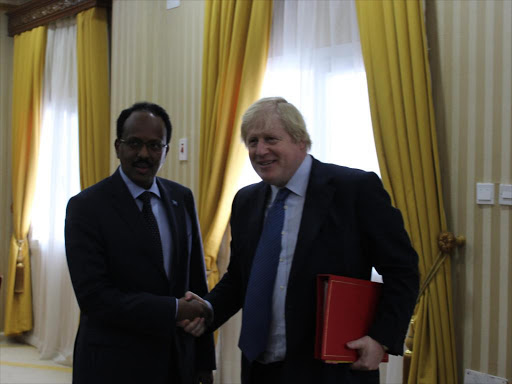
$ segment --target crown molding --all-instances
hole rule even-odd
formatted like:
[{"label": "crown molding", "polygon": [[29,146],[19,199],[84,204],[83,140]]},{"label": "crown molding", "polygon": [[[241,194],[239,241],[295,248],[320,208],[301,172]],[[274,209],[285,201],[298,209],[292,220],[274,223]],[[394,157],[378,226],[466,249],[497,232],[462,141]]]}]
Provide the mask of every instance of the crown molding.
[{"label": "crown molding", "polygon": [[44,25],[62,18],[72,16],[80,12],[93,7],[102,7],[111,8],[112,4],[112,0],[32,0],[23,4],[8,12],[8,32],[9,36],[13,36],[39,26]]},{"label": "crown molding", "polygon": [[10,11],[18,7],[19,5],[16,4],[3,1],[0,1],[0,11]]},{"label": "crown molding", "polygon": [[0,0],[0,11],[8,11],[12,10],[16,8],[24,3],[25,3],[29,0]]}]

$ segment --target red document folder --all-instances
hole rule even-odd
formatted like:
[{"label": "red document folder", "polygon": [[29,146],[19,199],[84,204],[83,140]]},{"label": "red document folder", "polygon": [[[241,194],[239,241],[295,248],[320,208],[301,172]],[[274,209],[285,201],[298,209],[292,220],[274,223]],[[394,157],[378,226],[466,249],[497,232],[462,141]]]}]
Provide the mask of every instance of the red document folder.
[{"label": "red document folder", "polygon": [[[360,338],[366,335],[374,318],[382,284],[369,281],[327,274],[319,274],[317,278],[317,321],[316,334],[315,357],[330,363],[348,363],[356,361],[358,357],[357,351],[346,347],[346,343]],[[385,354],[383,361],[388,361],[388,355]]]}]

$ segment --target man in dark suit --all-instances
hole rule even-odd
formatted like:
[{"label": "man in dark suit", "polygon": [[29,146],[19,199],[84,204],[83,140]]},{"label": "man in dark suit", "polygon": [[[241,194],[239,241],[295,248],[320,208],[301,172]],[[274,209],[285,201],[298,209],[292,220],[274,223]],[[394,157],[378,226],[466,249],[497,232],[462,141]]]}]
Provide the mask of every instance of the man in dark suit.
[{"label": "man in dark suit", "polygon": [[187,301],[182,298],[189,289],[201,295],[207,294],[207,287],[201,240],[193,196],[189,189],[176,183],[156,176],[168,153],[172,127],[166,111],[156,104],[139,103],[123,111],[118,118],[115,148],[121,165],[114,174],[70,199],[67,209],[65,232],[67,260],[73,285],[81,311],[80,324],[75,343],[73,374],[73,382],[77,384],[124,383],[181,384],[211,382],[215,361],[213,339],[210,334],[195,338],[176,326],[177,322],[187,319],[200,326],[210,314],[209,309],[197,301]]},{"label": "man in dark suit", "polygon": [[[418,259],[405,230],[400,212],[392,206],[379,178],[375,174],[320,162],[308,154],[311,142],[300,112],[283,98],[260,99],[247,110],[242,120],[242,138],[248,148],[251,163],[263,182],[242,188],[234,198],[231,217],[231,257],[227,272],[206,298],[214,309],[214,328],[219,327],[243,307],[242,329],[239,345],[242,350],[242,382],[267,384],[356,383],[379,383],[378,367],[386,350],[392,354],[402,354],[404,339],[418,291]],[[333,274],[369,280],[373,265],[383,277],[384,283],[376,317],[367,335],[348,344],[350,348],[358,350],[359,358],[354,364],[327,364],[314,358],[316,306],[316,275]],[[269,222],[275,222],[273,208],[280,195],[283,196],[279,241],[266,246],[262,244],[267,237]],[[265,253],[275,253],[274,267],[270,268],[267,263]],[[265,298],[264,283],[269,279],[271,286],[269,298]]]}]

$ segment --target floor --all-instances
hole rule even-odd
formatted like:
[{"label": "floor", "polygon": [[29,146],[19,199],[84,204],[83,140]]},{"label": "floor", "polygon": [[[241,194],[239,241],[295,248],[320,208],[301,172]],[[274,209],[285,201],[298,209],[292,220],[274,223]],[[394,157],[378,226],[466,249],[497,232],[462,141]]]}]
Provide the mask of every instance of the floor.
[{"label": "floor", "polygon": [[0,383],[5,384],[70,384],[72,380],[72,372],[71,368],[60,365],[48,360],[40,360],[38,352],[35,347],[21,343],[14,339],[8,339],[0,333]]}]

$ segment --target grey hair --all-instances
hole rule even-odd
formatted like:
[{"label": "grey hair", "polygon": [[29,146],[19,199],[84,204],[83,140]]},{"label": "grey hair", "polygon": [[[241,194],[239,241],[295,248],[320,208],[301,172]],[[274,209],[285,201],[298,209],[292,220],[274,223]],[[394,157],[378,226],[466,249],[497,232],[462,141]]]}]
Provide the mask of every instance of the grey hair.
[{"label": "grey hair", "polygon": [[262,128],[267,128],[276,118],[282,123],[285,130],[292,138],[296,142],[304,142],[308,151],[310,150],[312,143],[303,117],[299,110],[285,99],[281,97],[269,97],[260,99],[254,103],[247,109],[242,118],[241,131],[242,139],[247,146],[247,138],[249,130],[257,125]]}]

